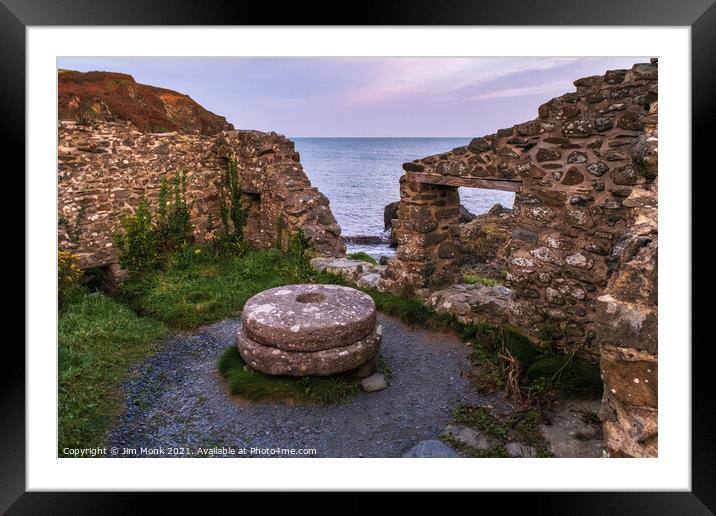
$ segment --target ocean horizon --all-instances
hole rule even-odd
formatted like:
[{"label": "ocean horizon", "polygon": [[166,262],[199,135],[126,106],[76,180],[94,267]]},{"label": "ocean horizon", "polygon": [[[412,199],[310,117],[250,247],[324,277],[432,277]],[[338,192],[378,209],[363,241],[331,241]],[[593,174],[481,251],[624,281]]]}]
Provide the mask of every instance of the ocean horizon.
[{"label": "ocean horizon", "polygon": [[[385,237],[383,213],[386,205],[399,199],[399,178],[403,173],[402,164],[426,156],[446,152],[469,143],[472,137],[332,137],[291,137],[299,153],[304,170],[313,185],[319,189],[330,201],[330,206],[344,237],[366,236],[373,237]],[[496,202],[511,209],[514,199],[514,193],[492,190],[459,188],[461,203],[473,214],[486,213]],[[369,245],[348,244],[349,252],[364,251],[374,256],[383,255],[391,256],[395,253],[387,244]]]}]

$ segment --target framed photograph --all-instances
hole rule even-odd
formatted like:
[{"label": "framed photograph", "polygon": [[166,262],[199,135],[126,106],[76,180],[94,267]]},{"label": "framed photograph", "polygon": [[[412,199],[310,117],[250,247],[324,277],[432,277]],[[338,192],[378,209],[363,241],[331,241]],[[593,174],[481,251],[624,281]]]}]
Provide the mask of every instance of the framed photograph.
[{"label": "framed photograph", "polygon": [[550,513],[711,514],[715,457],[709,431],[710,389],[703,384],[708,362],[691,338],[691,168],[713,107],[713,38],[716,10],[710,2],[509,2],[485,6],[459,1],[448,5],[360,4],[349,20],[320,20],[315,9],[297,5],[269,15],[267,8],[215,2],[92,3],[1,0],[3,86],[7,148],[25,148],[26,236],[26,370],[6,374],[2,505],[15,514],[68,510],[94,513],[138,501],[127,492],[88,496],[83,491],[530,491],[521,499]]}]

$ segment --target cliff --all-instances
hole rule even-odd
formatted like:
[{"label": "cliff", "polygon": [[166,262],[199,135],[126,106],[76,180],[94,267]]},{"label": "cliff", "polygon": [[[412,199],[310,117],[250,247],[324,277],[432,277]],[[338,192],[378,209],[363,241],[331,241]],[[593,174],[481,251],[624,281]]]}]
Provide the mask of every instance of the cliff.
[{"label": "cliff", "polygon": [[177,132],[192,134],[212,135],[225,130],[234,130],[233,126],[223,117],[210,112],[186,95],[167,89],[137,83],[131,75],[119,73],[94,71],[85,73],[60,69],[58,76],[58,114],[60,120],[72,120],[84,123],[102,121],[130,121],[139,131],[147,133]]}]

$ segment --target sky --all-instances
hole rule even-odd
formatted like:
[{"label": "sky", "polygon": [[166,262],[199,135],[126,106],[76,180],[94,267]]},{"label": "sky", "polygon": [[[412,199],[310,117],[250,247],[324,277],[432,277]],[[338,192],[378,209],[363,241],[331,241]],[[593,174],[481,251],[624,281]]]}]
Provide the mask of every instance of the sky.
[{"label": "sky", "polygon": [[171,89],[187,94],[207,109],[228,119],[236,128],[278,132],[290,137],[350,136],[357,137],[457,137],[478,136],[535,118],[539,104],[569,91],[575,91],[572,81],[585,76],[603,74],[606,70],[631,67],[635,62],[649,62],[647,57],[610,57],[576,58],[552,57],[484,58],[282,58],[65,57],[57,59],[59,68],[83,71],[111,71],[131,74],[137,82]]}]

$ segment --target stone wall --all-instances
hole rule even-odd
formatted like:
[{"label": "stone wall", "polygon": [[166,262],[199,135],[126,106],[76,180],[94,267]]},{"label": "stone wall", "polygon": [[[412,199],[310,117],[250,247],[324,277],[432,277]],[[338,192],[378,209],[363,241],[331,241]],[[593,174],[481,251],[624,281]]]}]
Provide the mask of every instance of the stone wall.
[{"label": "stone wall", "polygon": [[[603,405],[605,452],[608,456],[657,456],[657,168],[658,62],[654,61],[577,80],[576,89],[539,106],[538,118],[472,140],[469,145],[404,164],[401,180],[401,204],[394,224],[398,245],[397,256],[384,272],[381,287],[396,292],[407,286],[420,290],[437,308],[447,291],[454,299],[455,289],[436,290],[437,286],[458,280],[464,251],[455,237],[459,202],[457,187],[493,188],[516,192],[513,214],[505,219],[510,236],[506,262],[507,284],[495,297],[489,288],[480,287],[475,297],[464,288],[458,292],[466,311],[476,317],[514,325],[537,341],[549,340],[558,349],[601,364],[605,387]],[[494,298],[488,305],[500,307],[498,311],[483,310],[484,300]],[[482,302],[468,304],[476,297]]]},{"label": "stone wall", "polygon": [[79,254],[81,268],[106,266],[118,262],[112,239],[122,210],[134,211],[143,194],[156,209],[162,178],[170,180],[182,171],[187,177],[187,199],[196,240],[203,243],[221,229],[219,187],[224,179],[230,157],[235,158],[244,195],[242,201],[249,210],[245,236],[253,247],[266,248],[275,246],[280,225],[284,241],[299,228],[303,229],[312,248],[321,255],[341,255],[346,251],[339,228],[330,210],[328,199],[309,183],[292,141],[281,135],[256,131],[224,131],[212,136],[176,133],[150,134],[140,132],[129,122],[99,122],[88,126],[71,121],[61,121],[58,130],[58,246]]},{"label": "stone wall", "polygon": [[640,153],[646,139],[645,125],[656,122],[656,115],[648,110],[657,98],[657,63],[638,64],[629,70],[616,70],[575,81],[576,92],[568,93],[539,106],[539,118],[472,140],[469,145],[404,164],[405,175],[401,177],[401,205],[395,225],[398,242],[397,256],[386,271],[385,284],[395,291],[407,283],[419,288],[456,280],[462,253],[454,234],[459,202],[457,187],[495,188],[516,192],[514,212],[510,219],[510,241],[507,277],[513,295],[511,319],[534,338],[551,331],[558,346],[596,361],[599,356],[599,344],[591,327],[597,311],[597,299],[608,285],[612,249],[630,226],[631,208],[623,204],[635,187],[644,187],[654,181],[655,170],[647,170],[642,162],[651,158]]},{"label": "stone wall", "polygon": [[[597,315],[595,328],[601,347],[600,365],[605,386],[601,416],[604,421],[604,447],[606,455],[612,457],[657,456],[658,447],[658,221],[658,178],[635,188],[622,204],[629,208],[627,231],[619,238],[610,255],[611,272],[604,293],[597,298]],[[654,118],[645,124],[646,139],[642,139],[635,150],[646,175],[656,176],[657,164],[658,129]],[[658,104],[653,102],[650,109],[651,114],[657,116]]]}]

